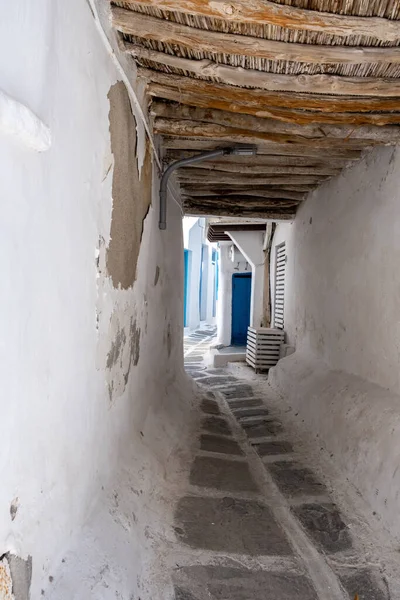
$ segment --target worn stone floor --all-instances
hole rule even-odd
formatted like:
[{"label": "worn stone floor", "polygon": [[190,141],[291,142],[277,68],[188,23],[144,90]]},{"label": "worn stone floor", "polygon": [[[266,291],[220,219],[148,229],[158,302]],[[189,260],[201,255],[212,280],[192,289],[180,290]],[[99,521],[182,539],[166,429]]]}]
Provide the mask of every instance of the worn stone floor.
[{"label": "worn stone floor", "polygon": [[201,430],[199,448],[192,464],[187,492],[178,502],[175,511],[175,533],[184,550],[182,559],[177,561],[173,570],[175,600],[355,600],[390,600],[390,594],[387,580],[379,565],[374,566],[365,561],[360,546],[324,484],[296,451],[275,411],[254,391],[250,381],[233,376],[228,370],[206,368],[203,359],[213,334],[213,329],[198,331],[185,339],[185,369],[200,387]]}]

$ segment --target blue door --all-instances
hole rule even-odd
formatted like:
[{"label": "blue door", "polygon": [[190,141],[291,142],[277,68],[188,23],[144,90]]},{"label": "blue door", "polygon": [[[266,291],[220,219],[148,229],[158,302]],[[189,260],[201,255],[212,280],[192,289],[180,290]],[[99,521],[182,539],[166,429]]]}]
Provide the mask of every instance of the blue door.
[{"label": "blue door", "polygon": [[251,273],[246,273],[242,274],[234,274],[232,280],[232,335],[231,344],[237,346],[245,346],[247,341],[247,329],[250,323],[251,282]]}]

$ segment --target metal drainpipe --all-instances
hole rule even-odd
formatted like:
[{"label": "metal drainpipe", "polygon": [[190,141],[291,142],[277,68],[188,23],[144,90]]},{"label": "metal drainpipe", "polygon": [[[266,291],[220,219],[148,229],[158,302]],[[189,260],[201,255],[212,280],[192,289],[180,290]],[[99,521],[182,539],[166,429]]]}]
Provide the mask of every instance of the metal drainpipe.
[{"label": "metal drainpipe", "polygon": [[194,164],[212,158],[223,155],[229,155],[233,154],[245,156],[256,155],[256,146],[237,146],[233,147],[222,148],[206,152],[184,159],[179,160],[169,165],[163,174],[160,184],[160,201],[159,224],[159,229],[166,230],[167,202],[167,186],[170,175],[177,169],[183,166]]}]

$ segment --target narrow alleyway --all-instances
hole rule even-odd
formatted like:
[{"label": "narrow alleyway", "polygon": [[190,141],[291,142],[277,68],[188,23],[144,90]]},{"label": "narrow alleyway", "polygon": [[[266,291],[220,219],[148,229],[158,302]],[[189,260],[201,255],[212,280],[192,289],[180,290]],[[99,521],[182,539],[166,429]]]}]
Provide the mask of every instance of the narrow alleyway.
[{"label": "narrow alleyway", "polygon": [[179,500],[175,513],[175,533],[185,549],[179,556],[173,571],[176,600],[204,600],[212,598],[223,600],[354,600],[388,600],[392,597],[388,572],[373,554],[374,540],[371,546],[359,537],[355,518],[342,514],[332,498],[329,482],[323,481],[307,464],[280,420],[275,404],[269,405],[255,390],[251,379],[240,378],[227,369],[206,368],[203,358],[210,344],[214,330],[198,331],[185,339],[185,370],[201,387],[200,408],[202,413],[199,448],[192,465],[186,494]]}]

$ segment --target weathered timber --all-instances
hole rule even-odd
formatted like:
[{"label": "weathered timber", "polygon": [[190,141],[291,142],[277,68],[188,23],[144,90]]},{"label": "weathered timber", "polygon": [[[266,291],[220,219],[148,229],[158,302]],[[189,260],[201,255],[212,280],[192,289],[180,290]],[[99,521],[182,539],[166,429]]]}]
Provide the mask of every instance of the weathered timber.
[{"label": "weathered timber", "polygon": [[[400,125],[400,103],[398,99],[382,98],[371,98],[367,99],[342,97],[332,97],[326,96],[326,105],[322,103],[321,96],[306,95],[300,100],[297,94],[277,93],[226,86],[200,80],[194,80],[188,77],[180,78],[185,82],[190,82],[189,86],[176,87],[175,75],[168,75],[171,79],[171,84],[150,82],[147,87],[148,93],[152,96],[204,108],[213,108],[235,113],[248,114],[260,117],[275,119],[290,123],[305,124],[319,123],[349,125]],[[139,67],[138,72],[140,76],[147,78],[147,73],[154,73],[158,76],[165,74]],[[298,106],[301,110],[281,108],[284,104]],[[191,90],[193,81],[199,88]],[[274,98],[264,97],[264,94],[276,96]],[[159,78],[152,75],[153,80]],[[304,107],[300,106],[304,101]]]},{"label": "weathered timber", "polygon": [[365,126],[356,127],[328,125],[305,125],[301,126],[294,124],[266,118],[261,118],[249,115],[233,113],[214,109],[207,109],[179,104],[173,104],[156,100],[152,103],[150,113],[155,116],[163,118],[206,122],[226,126],[268,133],[268,132],[314,138],[345,138],[375,140],[385,143],[396,143],[400,141],[400,127],[395,125],[383,127]]},{"label": "weathered timber", "polygon": [[278,221],[283,220],[293,220],[295,216],[295,211],[293,210],[286,211],[277,209],[273,210],[257,211],[249,209],[249,210],[230,208],[221,209],[217,207],[205,208],[201,205],[191,204],[190,206],[184,207],[184,212],[186,215],[215,217],[229,217],[258,218]]},{"label": "weathered timber", "polygon": [[180,45],[195,49],[201,52],[215,54],[229,54],[273,60],[280,60],[316,64],[343,64],[400,63],[400,47],[362,47],[319,45],[282,42],[242,35],[230,34],[195,28],[135,12],[120,7],[112,6],[112,18],[113,26],[122,33],[171,45]]},{"label": "weathered timber", "polygon": [[[329,96],[321,94],[312,94],[280,92],[274,92],[265,90],[249,89],[221,83],[215,83],[180,75],[164,73],[156,70],[138,67],[138,75],[146,78],[152,82],[175,89],[181,93],[185,93],[223,98],[238,104],[250,104],[258,107],[260,111],[264,110],[262,105],[290,109],[297,109],[320,112],[357,113],[376,111],[400,111],[400,100],[395,97],[378,98],[370,97],[340,96]],[[237,112],[233,110],[229,112]]]},{"label": "weathered timber", "polygon": [[[271,144],[260,142],[257,146],[257,157],[304,157],[328,160],[332,158],[336,158],[357,161],[362,156],[362,152],[358,150],[354,150],[344,147],[340,149],[333,148],[324,150],[323,157],[319,149],[299,144],[294,146],[286,145]],[[203,151],[212,150],[221,147],[229,147],[230,143],[216,142],[208,140],[181,138],[163,136],[162,140],[164,149],[174,152],[186,152],[192,155],[196,151]]]},{"label": "weathered timber", "polygon": [[251,185],[247,180],[242,183],[237,183],[231,187],[227,184],[213,182],[207,183],[206,178],[204,178],[205,181],[193,183],[189,181],[183,181],[180,183],[180,187],[183,193],[190,195],[193,190],[198,191],[207,191],[218,192],[221,194],[229,193],[227,189],[228,186],[231,193],[238,193],[242,194],[246,192],[253,192],[269,190],[270,191],[276,190],[278,191],[287,190],[302,193],[306,193],[317,186],[319,182],[312,184],[295,184],[284,182],[280,185],[271,185],[265,184]]},{"label": "weathered timber", "polygon": [[178,181],[190,183],[201,183],[203,182],[228,184],[232,186],[246,184],[254,186],[263,185],[281,185],[285,183],[293,185],[296,184],[314,184],[325,180],[329,177],[323,176],[297,175],[288,175],[252,176],[247,176],[240,174],[228,174],[221,172],[210,172],[194,169],[180,169],[177,173]]},{"label": "weathered timber", "polygon": [[314,94],[325,94],[345,96],[400,97],[400,80],[393,78],[351,77],[321,74],[309,75],[305,74],[295,75],[283,75],[221,64],[206,59],[200,60],[188,59],[149,49],[137,44],[125,43],[126,51],[137,59],[155,62],[172,68],[190,72],[199,77],[217,79],[220,83],[233,86],[239,86],[274,92],[288,92]]},{"label": "weathered timber", "polygon": [[[326,166],[312,166],[308,167],[300,166],[275,166],[234,164],[220,162],[216,163],[199,163],[196,165],[196,169],[206,170],[210,172],[219,172],[224,173],[228,172],[235,173],[239,173],[245,175],[277,175],[281,174],[286,175],[336,175],[340,173],[340,169]],[[189,165],[182,168],[186,170],[190,168]]]},{"label": "weathered timber", "polygon": [[245,23],[270,25],[299,30],[318,32],[342,37],[353,36],[364,36],[371,37],[384,42],[394,42],[400,39],[400,22],[377,17],[361,17],[328,13],[277,4],[268,0],[235,0],[235,3],[230,3],[223,0],[125,0],[126,5],[137,6],[147,6],[164,10],[188,13],[205,17]]},{"label": "weathered timber", "polygon": [[183,137],[204,138],[215,140],[228,141],[235,143],[256,143],[259,141],[274,142],[278,144],[285,144],[294,145],[298,143],[302,145],[309,145],[317,148],[329,148],[333,147],[338,148],[344,146],[355,149],[362,149],[368,146],[373,146],[379,143],[375,140],[364,140],[349,138],[345,139],[331,138],[307,138],[299,136],[290,135],[271,132],[261,132],[233,127],[228,127],[216,124],[193,121],[174,119],[165,119],[161,117],[157,117],[154,121],[154,133]]},{"label": "weathered timber", "polygon": [[186,193],[185,190],[181,189],[181,195],[183,199],[188,198],[195,198],[200,197],[204,199],[212,200],[218,197],[230,198],[231,196],[237,198],[243,199],[250,197],[259,199],[266,198],[266,199],[283,198],[300,202],[306,197],[306,194],[302,192],[296,192],[278,188],[273,190],[264,189],[256,189],[239,191],[230,189],[223,189],[219,191],[192,189]]},{"label": "weathered timber", "polygon": [[219,196],[212,199],[205,197],[188,197],[184,198],[184,205],[189,205],[193,203],[200,204],[206,208],[216,206],[220,208],[241,207],[245,209],[254,208],[258,210],[280,208],[297,207],[300,202],[282,197],[283,198],[271,199],[262,199],[258,197],[251,197],[231,196],[229,197]]},{"label": "weathered timber", "polygon": [[[215,165],[236,165],[238,170],[243,166],[255,166],[260,167],[264,166],[273,167],[271,166],[286,167],[291,166],[340,168],[349,164],[349,160],[339,156],[321,156],[321,152],[319,156],[310,157],[306,155],[298,156],[265,155],[259,154],[249,157],[230,155],[215,159],[211,162],[198,163],[197,167],[211,168]],[[164,160],[165,165],[178,160],[194,156],[198,153],[191,151],[169,150],[165,155]]]}]

